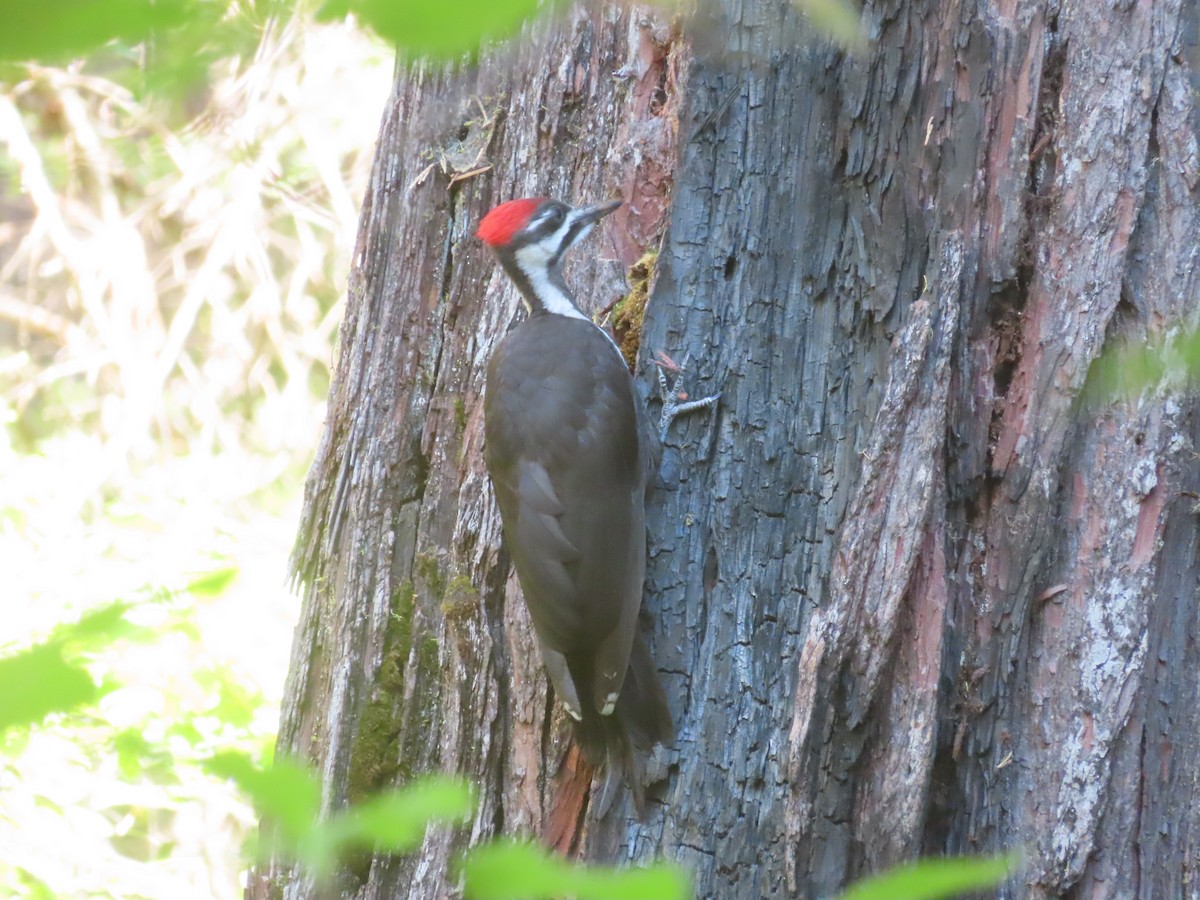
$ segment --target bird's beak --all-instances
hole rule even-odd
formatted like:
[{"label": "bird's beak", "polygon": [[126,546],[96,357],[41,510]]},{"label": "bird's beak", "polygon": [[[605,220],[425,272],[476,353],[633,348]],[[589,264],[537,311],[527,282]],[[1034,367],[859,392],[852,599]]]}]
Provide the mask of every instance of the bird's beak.
[{"label": "bird's beak", "polygon": [[605,203],[587,207],[580,208],[574,211],[573,217],[575,221],[585,224],[592,224],[614,211],[622,205],[622,200],[614,200]]}]

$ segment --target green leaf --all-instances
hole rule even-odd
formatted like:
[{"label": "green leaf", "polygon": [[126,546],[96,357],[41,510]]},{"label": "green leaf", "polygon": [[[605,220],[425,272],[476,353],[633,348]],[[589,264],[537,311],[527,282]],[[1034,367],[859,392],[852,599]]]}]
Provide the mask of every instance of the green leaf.
[{"label": "green leaf", "polygon": [[823,32],[834,41],[849,50],[857,51],[862,49],[867,42],[861,23],[861,14],[857,8],[847,0],[793,0],[796,4],[807,16],[814,26]]},{"label": "green leaf", "polygon": [[329,826],[339,834],[339,844],[356,844],[368,849],[375,847],[387,852],[398,853],[415,849],[420,843],[429,824],[433,822],[461,822],[469,820],[475,805],[470,787],[463,780],[446,777],[430,777],[399,790],[382,794],[350,809]]},{"label": "green leaf", "polygon": [[270,769],[259,769],[246,753],[224,752],[214,756],[204,763],[204,768],[212,774],[231,779],[251,798],[262,815],[268,818],[281,830],[283,837],[294,845],[314,830],[319,815],[321,794],[320,787],[314,775],[304,766],[286,759],[277,759]]},{"label": "green leaf", "polygon": [[[242,729],[247,729],[253,720],[256,710],[260,708],[264,702],[260,694],[247,689],[245,685],[239,682],[233,674],[224,669],[214,669],[211,674],[218,696],[218,703],[209,711],[223,723]],[[199,673],[196,680],[200,682]]]},{"label": "green leaf", "polygon": [[97,688],[90,674],[80,666],[67,662],[63,657],[61,647],[55,643],[46,643],[0,660],[0,731],[15,726],[40,723],[48,713],[66,711],[94,701],[97,695]]},{"label": "green leaf", "polygon": [[103,649],[120,638],[142,634],[147,631],[131,624],[125,616],[131,607],[128,603],[117,601],[86,612],[78,621],[57,626],[51,634],[47,642],[63,645],[70,651],[93,653]]},{"label": "green leaf", "polygon": [[997,857],[929,859],[899,866],[881,874],[858,882],[842,895],[838,900],[935,900],[994,887],[1004,880],[1015,868],[1020,858],[1016,854]]},{"label": "green leaf", "polygon": [[57,895],[46,883],[31,872],[17,865],[15,872],[17,881],[25,890],[22,895],[30,900],[56,900]]},{"label": "green leaf", "polygon": [[230,566],[202,574],[188,584],[184,590],[198,598],[214,598],[223,594],[236,578],[239,571],[236,566]]},{"label": "green leaf", "polygon": [[587,867],[571,864],[532,844],[512,841],[499,841],[473,849],[464,862],[465,896],[471,900],[536,900],[570,895],[578,900],[684,900],[691,895],[688,878],[677,866],[664,863],[642,869],[614,869],[602,867]]},{"label": "green leaf", "polygon": [[[144,607],[146,600],[135,602],[116,601],[85,612],[77,622],[61,624],[55,627],[44,643],[60,645],[67,659],[79,656],[90,657],[106,650],[118,640],[153,640],[159,637],[160,631],[152,627],[134,623],[129,620],[128,614],[139,606]],[[120,685],[110,679],[102,693]]]},{"label": "green leaf", "polygon": [[1200,380],[1200,330],[1178,332],[1166,338],[1159,337],[1147,342],[1132,341],[1119,343],[1107,348],[1095,360],[1089,373],[1085,399],[1095,403],[1107,403],[1120,399],[1131,399],[1148,389],[1154,389],[1170,375],[1177,375],[1193,386]]},{"label": "green leaf", "polygon": [[180,25],[187,20],[192,3],[181,0],[54,0],[40,3],[27,0],[0,0],[0,61],[37,60],[41,62],[66,61],[85,54],[115,39],[136,42],[144,40],[158,30]]},{"label": "green leaf", "polygon": [[178,783],[174,760],[164,746],[149,742],[140,730],[129,728],[115,734],[111,741],[112,750],[116,758],[120,772],[124,778],[131,781],[139,778],[162,784]]},{"label": "green leaf", "polygon": [[394,853],[415,850],[432,821],[460,822],[469,819],[475,807],[471,789],[464,780],[446,777],[430,777],[403,789],[385,794],[334,816],[325,822],[320,821],[320,788],[314,775],[304,765],[278,758],[270,768],[260,768],[244,753],[225,752],[212,757],[203,765],[211,774],[232,779],[252,800],[274,831],[263,843],[272,850],[295,856],[319,877],[326,875],[347,849],[379,850]]},{"label": "green leaf", "polygon": [[484,41],[505,39],[516,34],[525,20],[558,4],[536,0],[451,0],[439,3],[426,0],[328,0],[318,13],[318,18],[324,20],[339,19],[351,12],[381,37],[414,56],[445,59],[477,52]]}]

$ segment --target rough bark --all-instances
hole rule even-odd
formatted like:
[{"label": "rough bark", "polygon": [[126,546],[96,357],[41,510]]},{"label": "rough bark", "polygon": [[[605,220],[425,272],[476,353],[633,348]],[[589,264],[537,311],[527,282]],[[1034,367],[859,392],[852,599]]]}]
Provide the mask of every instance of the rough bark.
[{"label": "rough bark", "polygon": [[[338,885],[352,897],[443,897],[455,891],[449,861],[465,845],[499,831],[535,834],[589,858],[627,860],[663,854],[692,868],[697,896],[751,898],[826,895],[856,876],[915,855],[1024,849],[1027,863],[1004,897],[1196,896],[1200,719],[1192,700],[1197,660],[1197,404],[1174,382],[1121,402],[1083,404],[1089,369],[1106,347],[1196,323],[1199,239],[1194,2],[867,2],[867,48],[855,57],[831,47],[786,3],[725,1],[701,7],[682,33],[649,10],[602,8],[535,25],[522,40],[470,67],[402,70],[383,122],[325,434],[311,475],[296,560],[305,595],[278,746],[319,764],[330,809],[425,770],[458,770],[480,783],[481,808],[471,828],[431,831],[417,857],[357,861]],[[628,202],[567,273],[589,312],[624,294],[623,270],[658,247],[637,372],[652,384],[651,354],[692,355],[691,392],[724,391],[717,416],[687,421],[671,432],[650,506],[646,622],[679,732],[643,823],[624,804],[602,822],[575,819],[584,794],[552,702],[507,559],[480,452],[484,360],[518,313],[517,297],[470,232],[490,205],[529,194]],[[252,885],[250,895],[315,896],[318,890],[277,864]]]}]

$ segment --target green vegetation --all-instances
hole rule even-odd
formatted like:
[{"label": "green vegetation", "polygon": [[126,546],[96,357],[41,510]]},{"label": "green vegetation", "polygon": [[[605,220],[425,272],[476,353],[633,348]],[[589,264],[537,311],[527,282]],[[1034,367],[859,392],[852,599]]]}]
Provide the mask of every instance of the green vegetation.
[{"label": "green vegetation", "polygon": [[404,767],[399,740],[401,733],[406,664],[411,650],[414,597],[412,585],[406,581],[393,596],[388,626],[385,635],[382,661],[370,694],[357,722],[348,775],[348,796],[351,802],[358,802],[387,786],[407,780],[413,774]]},{"label": "green vegetation", "polygon": [[[131,770],[147,774],[146,759],[158,757],[157,771],[171,777],[184,765],[196,765],[214,777],[231,781],[252,800],[264,823],[253,857],[263,858],[268,853],[300,861],[318,880],[330,876],[337,865],[371,853],[400,854],[416,851],[428,826],[469,824],[476,809],[471,789],[460,779],[427,776],[398,789],[376,793],[335,814],[321,815],[321,786],[310,768],[284,758],[262,767],[245,752],[225,750],[184,759],[177,749],[132,739],[127,732],[117,756],[133,754]],[[690,896],[689,879],[679,867],[665,862],[633,870],[573,864],[525,841],[497,840],[469,850],[462,863],[465,896],[471,900],[534,900],[568,895],[583,900],[681,900]],[[153,639],[157,632],[134,625],[131,618],[140,606],[171,601],[165,594],[133,604],[114,603],[54,632],[44,642],[0,658],[0,693],[11,695],[15,677],[34,678],[45,685],[40,697],[45,708],[63,716],[49,728],[70,727],[71,716],[81,720],[100,694],[122,688],[114,682],[98,689],[92,672],[107,651],[123,650],[122,643],[134,638]],[[929,861],[905,866],[852,887],[842,900],[932,900],[996,885],[1012,871],[1015,859]],[[0,732],[5,750],[12,747],[14,734],[27,740],[37,734],[36,723],[52,713],[24,714],[21,722],[10,714]],[[52,888],[27,869],[18,868],[8,883],[19,894],[54,896]],[[71,677],[59,678],[65,656],[89,662],[72,668]],[[152,823],[143,822],[133,844],[150,837]],[[143,861],[152,862],[156,854],[148,853]]]},{"label": "green vegetation", "polygon": [[[53,4],[26,3],[19,0],[0,0],[0,20],[7,24],[0,34],[0,60],[36,59],[46,62],[65,62],[94,51],[110,41],[119,40],[134,44],[179,28],[204,12],[200,4],[187,2],[155,2],[151,0],[108,0],[98,3],[87,0],[61,0]],[[217,9],[216,4],[205,4],[210,9]]]},{"label": "green vegetation", "polygon": [[1131,399],[1148,390],[1156,390],[1167,384],[1193,388],[1200,380],[1200,329],[1177,329],[1164,336],[1159,336],[1149,341],[1130,341],[1114,343],[1096,359],[1090,371],[1085,398],[1090,403],[1101,404],[1120,399]]},{"label": "green vegetation", "polygon": [[827,36],[851,52],[860,52],[866,49],[867,41],[857,3],[852,0],[793,0],[796,6],[803,11],[819,32]]},{"label": "green vegetation", "polygon": [[645,312],[657,257],[657,251],[648,251],[628,270],[627,277],[630,288],[629,293],[615,304],[611,312],[609,320],[618,345],[627,364],[632,371],[635,367],[637,355],[640,347]]},{"label": "green vegetation", "polygon": [[[120,15],[105,0],[83,3],[98,15],[73,17],[61,5],[0,2],[0,209],[0,563],[7,579],[0,635],[0,783],[0,894],[7,896],[181,897],[241,894],[242,846],[256,828],[256,812],[232,783],[213,777],[200,763],[220,750],[267,760],[272,752],[297,605],[284,583],[304,476],[319,434],[335,339],[379,115],[391,84],[391,52],[350,25],[321,25],[282,3],[143,3],[149,21]],[[179,30],[166,13],[192,10]]]},{"label": "green vegetation", "polygon": [[90,674],[80,661],[120,635],[129,627],[126,604],[115,603],[93,610],[78,622],[58,625],[47,639],[24,652],[0,659],[0,685],[21,686],[0,693],[0,733],[12,727],[40,724],[50,713],[66,711],[96,701],[100,693]]},{"label": "green vegetation", "polygon": [[1015,855],[996,857],[930,859],[898,866],[880,875],[862,880],[840,896],[839,900],[939,900],[993,887],[1001,883],[1017,869],[1019,858]]},{"label": "green vegetation", "polygon": [[446,619],[454,625],[471,619],[480,608],[481,598],[470,579],[462,575],[456,575],[450,581],[443,596],[441,604],[441,610]]},{"label": "green vegetation", "polygon": [[423,0],[327,0],[320,13],[321,18],[332,19],[352,15],[370,27],[381,37],[396,45],[403,54],[411,57],[452,58],[477,52],[485,41],[501,40],[514,36],[523,23],[538,13],[559,6],[559,2],[544,3],[539,0],[458,0],[452,7]]},{"label": "green vegetation", "polygon": [[445,575],[442,571],[436,557],[431,554],[418,554],[414,562],[414,571],[421,585],[427,589],[432,596],[439,599],[445,594]]},{"label": "green vegetation", "polygon": [[498,841],[471,852],[464,867],[465,893],[469,900],[547,900],[567,895],[582,900],[683,900],[692,896],[686,875],[678,867],[661,863],[650,867],[624,870],[573,864],[529,843],[514,841]]},{"label": "green vegetation", "polygon": [[[0,34],[0,60],[64,62],[96,52],[116,41],[132,46],[143,43],[158,57],[150,62],[163,63],[165,59],[187,60],[189,74],[199,76],[210,63],[234,56],[246,33],[246,20],[261,23],[273,17],[287,19],[296,7],[312,16],[314,3],[291,4],[273,0],[234,5],[222,0],[59,0],[45,5],[14,0],[0,0],[0,19],[6,26]],[[484,41],[509,39],[531,16],[557,5],[531,0],[459,0],[451,7],[422,0],[327,0],[314,14],[320,22],[339,22],[351,16],[408,56],[444,59],[477,53]]]},{"label": "green vegetation", "polygon": [[454,400],[454,418],[457,429],[460,434],[465,430],[467,422],[467,415],[464,402],[461,396],[456,396]]},{"label": "green vegetation", "polygon": [[266,839],[259,844],[260,855],[270,852],[301,860],[318,878],[327,877],[341,859],[354,852],[407,853],[416,849],[431,822],[463,823],[469,820],[474,807],[471,791],[461,780],[444,777],[428,777],[398,790],[381,793],[344,811],[324,817],[320,814],[321,787],[310,769],[290,761],[277,759],[270,768],[259,768],[246,755],[225,752],[212,758],[206,765],[213,774],[233,780],[253,801],[266,822]]},{"label": "green vegetation", "polygon": [[159,896],[194,877],[176,854],[192,847],[189,829],[202,816],[217,823],[209,837],[215,847],[228,846],[225,858],[209,859],[210,871],[194,875],[236,887],[238,869],[237,848],[253,830],[253,811],[234,791],[225,789],[204,772],[202,762],[218,748],[235,748],[263,759],[270,755],[273,721],[262,720],[263,697],[247,680],[216,661],[204,662],[204,621],[238,573],[222,568],[176,590],[143,591],[128,600],[98,605],[72,622],[57,625],[39,639],[0,646],[0,774],[4,791],[0,817],[0,839],[9,850],[0,864],[0,888],[6,896]]}]

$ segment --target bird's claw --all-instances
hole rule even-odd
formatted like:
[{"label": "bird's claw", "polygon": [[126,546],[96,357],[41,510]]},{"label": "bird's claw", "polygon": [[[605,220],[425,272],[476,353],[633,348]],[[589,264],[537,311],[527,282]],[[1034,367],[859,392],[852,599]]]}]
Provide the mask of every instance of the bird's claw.
[{"label": "bird's claw", "polygon": [[[653,361],[657,367],[660,394],[663,404],[660,419],[660,439],[665,442],[671,424],[677,417],[705,408],[714,408],[722,396],[720,392],[698,400],[688,400],[688,394],[680,389],[690,358],[690,352],[684,356],[683,363],[677,363],[664,352],[660,350]],[[676,377],[669,383],[666,374],[668,370]]]}]

